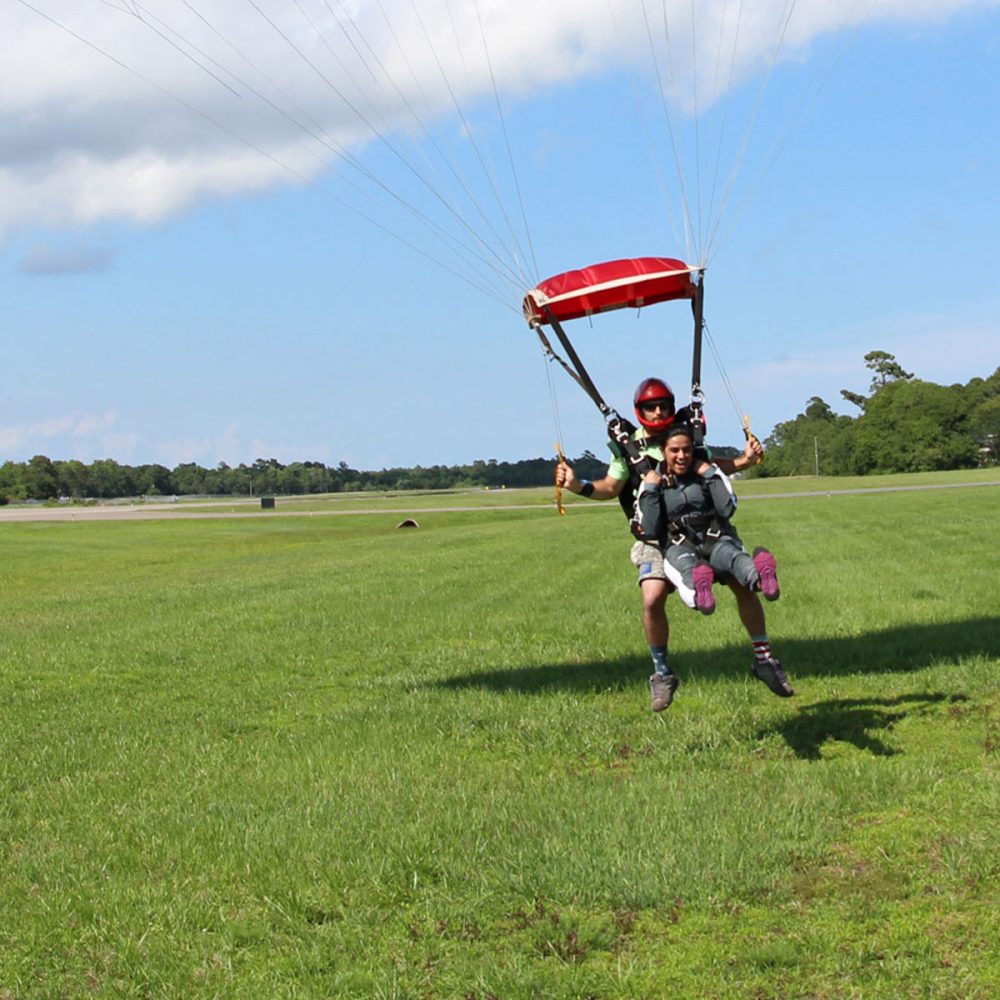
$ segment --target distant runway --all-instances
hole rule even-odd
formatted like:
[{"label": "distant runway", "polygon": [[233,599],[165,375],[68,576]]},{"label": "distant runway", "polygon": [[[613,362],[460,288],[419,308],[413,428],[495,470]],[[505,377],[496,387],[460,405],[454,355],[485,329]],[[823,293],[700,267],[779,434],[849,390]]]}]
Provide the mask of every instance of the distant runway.
[{"label": "distant runway", "polygon": [[[226,500],[183,503],[122,504],[0,507],[0,522],[59,522],[132,521],[171,519],[309,517],[360,515],[380,515],[406,517],[428,513],[446,513],[513,510],[546,510],[550,508],[542,504],[487,504],[378,508],[356,507],[336,509],[308,510],[282,509],[279,497],[278,506],[270,510],[260,509],[258,499]],[[907,492],[1000,486],[1000,481],[989,482],[872,487],[830,490],[811,490],[754,495],[740,495],[741,502],[783,499],[895,492]],[[567,506],[571,511],[607,509],[616,505],[576,501]]]}]

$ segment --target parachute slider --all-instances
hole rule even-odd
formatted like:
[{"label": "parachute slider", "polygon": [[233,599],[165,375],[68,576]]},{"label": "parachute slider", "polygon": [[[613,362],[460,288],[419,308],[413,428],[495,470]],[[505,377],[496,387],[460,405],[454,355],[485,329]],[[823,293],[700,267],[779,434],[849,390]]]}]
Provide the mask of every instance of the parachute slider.
[{"label": "parachute slider", "polygon": [[560,322],[622,308],[637,308],[675,299],[694,299],[698,285],[694,275],[700,275],[702,268],[692,268],[678,258],[646,257],[611,261],[563,273],[544,280],[526,294],[522,305],[525,318],[533,328],[551,322],[552,316]]}]

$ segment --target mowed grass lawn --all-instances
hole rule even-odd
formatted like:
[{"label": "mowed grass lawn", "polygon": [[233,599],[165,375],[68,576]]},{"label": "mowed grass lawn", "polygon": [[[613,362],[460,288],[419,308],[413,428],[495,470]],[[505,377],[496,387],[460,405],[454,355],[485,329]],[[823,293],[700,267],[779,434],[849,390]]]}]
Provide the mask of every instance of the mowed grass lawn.
[{"label": "mowed grass lawn", "polygon": [[782,701],[749,677],[750,652],[727,593],[710,619],[671,603],[672,659],[683,683],[672,709],[657,717],[648,710],[648,666],[624,521],[616,507],[455,512],[418,511],[419,529],[395,530],[399,516],[283,517],[279,511],[251,519],[0,525],[0,998],[171,997],[655,998],[660,997],[994,997],[1000,994],[997,879],[1000,488],[745,500],[736,521],[748,545],[766,543],[778,554],[784,597],[767,608],[773,643],[799,693]]}]

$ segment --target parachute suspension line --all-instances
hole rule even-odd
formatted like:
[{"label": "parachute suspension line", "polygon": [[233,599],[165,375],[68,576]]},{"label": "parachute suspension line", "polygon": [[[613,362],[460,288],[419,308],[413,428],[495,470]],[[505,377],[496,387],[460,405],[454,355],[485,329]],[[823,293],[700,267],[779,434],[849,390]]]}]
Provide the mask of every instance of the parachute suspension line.
[{"label": "parachute suspension line", "polygon": [[778,57],[796,6],[796,0],[788,0],[785,7],[769,52],[766,71],[757,92],[753,108],[747,120],[737,154],[733,162],[725,185],[718,212],[711,226],[705,252],[706,262],[711,259],[718,232],[732,193],[736,178],[746,154],[750,140],[775,68],[778,61]]},{"label": "parachute suspension line", "polygon": [[[685,240],[682,230],[682,225],[679,221],[673,207],[674,199],[668,191],[661,167],[661,161],[654,144],[653,131],[648,115],[639,97],[635,76],[630,76],[630,86],[637,119],[641,125],[649,158],[653,168],[676,244],[681,245]],[[620,26],[615,11],[614,0],[607,0],[608,11],[620,46],[623,41]]]},{"label": "parachute suspension line", "polygon": [[[187,0],[183,0],[184,5],[237,56],[256,73],[299,113],[308,124],[304,124],[258,89],[227,68],[190,40],[158,18],[153,17],[164,30],[157,29],[137,11],[130,13],[188,59],[214,79],[219,79],[208,67],[183,49],[179,44],[166,37],[164,31],[168,31],[205,60],[211,63],[290,123],[335,155],[347,162],[376,185],[378,180],[325,131],[323,127],[274,80],[231,42]],[[300,143],[301,148],[324,166],[330,167],[331,163]],[[363,197],[370,201],[370,196],[351,181],[347,180],[348,184]],[[223,86],[237,97],[243,96],[220,80]]]},{"label": "parachute suspension line", "polygon": [[[168,31],[200,57],[218,67],[257,98],[313,139],[349,163],[354,159],[344,149],[323,133],[322,127],[305,112],[266,74],[228,40],[186,0],[185,5],[218,37],[319,130],[313,131],[254,87],[218,62],[169,25],[149,13],[144,18],[137,2],[128,8],[116,7],[104,0],[106,5],[133,17],[235,96],[242,96],[178,43],[166,35]],[[310,180],[307,176],[187,102],[66,27],[49,18],[61,28],[148,84],[256,152],[264,156],[290,174],[306,183]],[[466,281],[470,280],[373,219],[367,214],[332,194],[324,192],[335,202],[445,269]],[[325,167],[332,164],[304,146],[300,147]],[[379,181],[356,161],[352,165],[377,185]],[[349,180],[344,180],[361,196],[370,199],[366,192]],[[495,290],[490,295],[500,300],[501,294]],[[409,206],[416,215],[420,214]]]},{"label": "parachute suspension line", "polygon": [[[360,40],[381,72],[383,78],[388,82],[416,125],[468,199],[498,243],[503,247],[503,241],[474,195],[464,177],[436,140],[418,111],[389,72],[384,63],[373,49],[358,26],[346,10],[345,15]],[[381,0],[377,0],[377,6],[402,60],[417,91],[429,107],[430,102],[397,34],[392,20],[387,13]],[[524,280],[524,276],[508,266],[502,255],[494,247],[489,253],[504,266],[499,268],[492,262],[487,265],[503,277],[510,287],[519,287]],[[373,78],[378,82],[378,78],[368,62],[357,47],[353,46]],[[450,202],[451,213],[458,218],[462,213]],[[338,0],[342,9],[344,0]],[[424,162],[431,166],[425,155]],[[324,0],[328,8],[330,0]]]},{"label": "parachute suspension line", "polygon": [[[285,163],[252,141],[239,134],[182,97],[164,87],[47,13],[34,6],[29,0],[17,0],[26,8],[132,75],[148,86],[175,102],[185,109],[236,140],[304,182],[309,183],[309,178],[293,167]],[[136,14],[137,18],[145,24],[149,24]],[[123,13],[134,13],[123,9]]]},{"label": "parachute suspension line", "polygon": [[[521,252],[503,202],[499,194],[493,174],[486,162],[479,144],[475,138],[475,132],[469,123],[438,53],[417,7],[416,0],[411,0],[411,8],[420,26],[421,30],[464,131],[490,189],[513,242],[514,250],[513,260],[514,280],[523,284],[530,284],[530,279],[523,266]],[[499,241],[499,236],[494,230],[494,234]]]},{"label": "parachute suspension line", "polygon": [[118,3],[113,0],[98,0],[102,5],[117,11],[132,14],[141,19],[141,14],[139,8],[138,0],[118,0]]},{"label": "parachute suspension line", "polygon": [[[693,115],[695,171],[697,235],[696,252],[698,259],[701,259],[704,233],[702,223],[702,198],[701,183],[702,179],[699,123],[700,119],[698,69],[698,48],[697,41],[695,0],[690,1],[690,15]],[[666,0],[664,0],[664,11],[666,11]]]},{"label": "parachute suspension line", "polygon": [[[698,418],[704,403],[704,395],[701,383],[702,349],[703,339],[707,341],[718,369],[721,380],[747,436],[749,437],[749,417],[744,414],[740,407],[717,346],[711,334],[704,316],[704,280],[705,272],[703,268],[699,273],[699,278],[692,304],[694,323],[694,342],[692,354],[692,370],[691,407],[695,414],[693,430],[696,438],[703,437],[703,425]],[[694,444],[699,445],[704,441],[696,440]]]},{"label": "parachute suspension line", "polygon": [[737,416],[746,431],[749,427],[749,419],[741,407],[722,361],[721,355],[706,322],[703,327],[706,340],[711,351],[720,376],[721,381]]},{"label": "parachute suspension line", "polygon": [[[725,226],[719,226],[720,240],[730,229],[746,207],[802,124],[814,104],[855,41],[857,30],[847,32],[843,44],[824,72],[818,75],[812,86],[801,90],[798,110],[786,122],[781,132],[772,144],[760,170],[728,218]],[[880,0],[855,0],[851,13],[851,21],[856,10],[867,2],[867,8],[858,21],[858,26],[864,25],[870,19]]]},{"label": "parachute suspension line", "polygon": [[[291,0],[303,19],[310,27],[329,55],[345,74],[347,78],[364,98],[370,110],[375,114],[378,114],[370,98],[366,96],[346,63],[336,52],[320,28],[302,5],[301,0]],[[340,27],[339,19],[334,15],[335,20]]]},{"label": "parachute suspension line", "polygon": [[[508,162],[517,198],[518,206],[530,256],[530,263],[533,274],[538,274],[537,260],[528,222],[519,175],[514,158],[505,116],[499,93],[492,59],[487,40],[479,3],[475,3],[483,48],[490,76],[492,90],[505,145]],[[512,229],[511,236],[516,248],[518,245]],[[510,224],[504,211],[504,219]],[[447,7],[451,10],[450,0]]]},{"label": "parachute suspension line", "polygon": [[[143,11],[136,2],[131,9],[117,8],[119,12],[128,14],[140,22],[186,59],[192,63],[236,98],[243,96],[205,63],[210,63],[224,73],[229,73],[223,66],[198,47],[194,45],[151,12],[146,12],[147,16],[143,17]],[[169,36],[167,32],[178,37],[184,43],[190,46],[204,62],[199,61],[179,43]],[[196,10],[192,12],[204,20]]]},{"label": "parachute suspension line", "polygon": [[[556,389],[552,378],[550,362],[555,357],[550,348],[547,348],[547,342],[545,336],[540,336],[543,366],[545,370],[555,438],[555,448],[557,460],[565,461],[562,445],[564,439]],[[562,489],[557,482],[555,488],[556,507],[559,514],[564,516],[565,510],[562,501]]]},{"label": "parachute suspension line", "polygon": [[552,362],[557,362],[567,373],[572,378],[586,391],[575,372],[553,349],[550,342],[544,333],[540,323],[531,324],[539,339],[543,354],[547,361]]},{"label": "parachute suspension line", "polygon": [[553,427],[555,432],[557,447],[561,452],[561,443],[563,440],[563,431],[556,387],[552,378],[551,366],[543,348],[543,360],[548,388],[553,419]]},{"label": "parachute suspension line", "polygon": [[[684,223],[686,255],[689,259],[693,256],[693,243],[691,219],[681,154],[669,107],[669,102],[660,67],[646,5],[646,0],[641,0],[642,13],[653,66],[656,77],[661,104],[665,117],[675,165],[684,215]],[[673,87],[673,61],[666,1],[664,0],[663,9],[663,18],[668,57],[669,86]]]},{"label": "parachute suspension line", "polygon": [[[434,185],[400,151],[388,138],[348,97],[301,48],[261,7],[257,0],[246,0],[269,25],[372,134],[379,142],[442,206],[464,230],[503,266],[503,262],[496,253],[448,202]],[[510,274],[510,281],[517,281],[519,276]]]},{"label": "parachute suspension line", "polygon": [[[345,16],[372,58],[370,62],[355,44],[338,18],[338,24],[366,69],[376,83],[381,82],[371,64],[372,60],[380,71],[382,78],[388,82],[418,128],[460,188],[498,244],[503,245],[503,240],[480,205],[465,179],[434,137],[426,123],[400,86],[392,77],[384,63],[373,49],[350,14],[345,11]],[[418,92],[428,104],[426,95],[399,40],[391,20],[379,0],[378,7],[414,84]],[[512,286],[519,286],[523,279],[523,274],[511,270],[495,247],[488,250],[491,256],[502,263],[505,280]],[[364,91],[350,75],[343,63],[333,52],[319,28],[307,18],[317,34],[360,92]],[[461,218],[461,212],[450,199],[447,204],[452,216]],[[430,169],[434,169],[428,158],[424,155],[424,161]],[[425,38],[433,53],[433,44],[425,33]],[[367,99],[368,106],[376,113],[372,101]],[[328,0],[324,0],[328,10],[333,14]],[[494,264],[490,263],[490,268],[501,272]],[[300,0],[294,0],[298,7]],[[342,11],[343,2],[339,0]],[[479,240],[486,247],[485,241]]]},{"label": "parachute suspension line", "polygon": [[299,57],[339,99],[351,112],[399,162],[402,166],[418,180],[426,189],[478,243],[489,249],[480,237],[454,209],[431,182],[412,164],[388,138],[361,110],[323,71],[302,49],[261,7],[257,0],[246,0],[257,12]]},{"label": "parachute suspension line", "polygon": [[[186,1],[183,1],[213,33],[253,70],[258,74],[309,123],[308,126],[277,104],[264,93],[207,55],[179,32],[158,19],[164,30],[158,29],[138,11],[120,11],[129,14],[177,49],[196,65],[215,79],[219,79],[188,52],[185,52],[164,35],[164,30],[169,31],[203,58],[210,61],[248,90],[255,97],[354,169],[371,184],[381,190],[431,232],[435,234],[472,269],[472,274],[463,273],[374,218],[372,216],[328,191],[323,192],[335,202],[457,278],[508,306],[506,294],[496,287],[490,288],[484,271],[469,263],[469,255],[477,258],[483,267],[500,275],[495,262],[442,227],[390,188],[336,141],[302,108],[278,84]],[[59,26],[183,106],[306,183],[310,178],[62,25]],[[354,189],[360,197],[372,202],[371,195],[345,176],[344,182]],[[331,169],[335,164],[302,147],[321,164]],[[507,284],[514,284],[518,278],[508,273],[503,276]]]},{"label": "parachute suspension line", "polygon": [[[426,126],[422,117],[406,96],[405,92],[395,81],[385,65],[364,38],[363,32],[354,27],[381,70],[383,77],[389,82],[396,94],[405,105],[413,120],[432,144],[436,152],[469,199],[477,209],[478,213],[498,241],[502,243],[498,234],[484,214],[461,174],[435,140]],[[381,0],[375,0],[383,21],[395,45],[395,49],[402,61],[416,90],[427,108],[431,109],[432,105],[407,53],[407,47],[403,45],[396,31],[394,22],[387,12]],[[464,62],[464,53],[458,44],[457,33],[452,22],[452,32],[456,39],[456,49]],[[519,276],[510,281],[522,280]],[[449,13],[453,22],[453,17],[449,6]]]},{"label": "parachute suspension line", "polygon": [[[416,5],[415,0],[411,0],[411,6],[450,98],[468,141],[474,151],[481,171],[488,184],[494,202],[504,223],[510,243],[506,243],[468,187],[463,183],[463,189],[493,236],[510,257],[508,263],[515,276],[514,280],[522,285],[531,281],[523,263],[523,253],[498,188],[496,179],[468,121],[438,52]],[[499,99],[482,23],[477,3],[476,11],[495,98],[499,108]],[[449,0],[447,7],[457,48],[464,68],[465,59],[461,41],[455,29],[454,14]],[[501,122],[506,140],[506,128],[501,113]]]},{"label": "parachute suspension line", "polygon": [[[555,361],[590,394],[578,376],[568,364],[554,352],[539,323],[534,323],[533,328],[538,335],[545,370],[555,436],[555,448],[557,460],[561,462],[565,460],[562,444],[564,440],[557,393],[552,377],[550,362]],[[566,514],[562,501],[562,488],[556,480],[555,495],[557,511],[561,515]]]},{"label": "parachute suspension line", "polygon": [[354,52],[358,60],[367,71],[375,84],[380,82],[355,40],[345,26],[344,19],[350,24],[361,43],[367,48],[370,53],[376,55],[366,41],[363,34],[359,31],[355,22],[344,6],[343,0],[338,0],[338,7],[343,18],[334,11],[329,0],[323,0],[324,5],[336,23],[339,30],[345,40]]},{"label": "parachute suspension line", "polygon": [[[433,231],[438,231],[443,240],[455,243],[455,238],[394,193],[350,154],[324,133],[321,126],[313,121],[319,132],[312,131],[257,89],[205,54],[188,39],[157,18],[153,18],[162,26],[162,31],[139,11],[116,9],[134,17],[204,71],[209,72],[200,62],[165,35],[166,30],[175,35],[195,52],[217,65],[252,94],[319,143],[341,157],[411,212]],[[154,89],[238,141],[305,184],[311,182],[309,177],[171,91],[165,88],[66,26],[35,8],[25,0],[20,0],[24,5]],[[462,273],[357,207],[321,187],[321,192],[335,203],[373,226],[425,259],[461,280],[505,307],[517,312],[501,289],[489,285],[484,275]],[[225,43],[296,108],[301,111],[281,88],[198,13],[199,18]],[[370,196],[354,183],[345,178],[346,182],[362,197],[370,200]],[[331,166],[330,162],[307,150],[323,166]],[[208,73],[214,80],[219,78],[214,74]]]},{"label": "parachute suspension line", "polygon": [[739,45],[744,6],[743,0],[739,0],[732,46],[729,56],[728,74],[724,86],[720,88],[721,67],[729,4],[727,0],[723,8],[716,59],[715,79],[713,96],[721,92],[723,96],[722,114],[718,137],[709,201],[708,216],[710,220],[715,218],[716,193],[718,188],[723,152],[729,124],[729,117],[735,80],[736,59]]},{"label": "parachute suspension line", "polygon": [[558,362],[561,366],[592,400],[607,420],[612,413],[610,407],[606,404],[589,375],[558,319],[554,316],[549,308],[545,306],[546,321],[551,325],[570,361],[568,362],[555,352],[543,330],[541,322],[533,322],[532,326],[539,338],[545,355],[551,360]]}]

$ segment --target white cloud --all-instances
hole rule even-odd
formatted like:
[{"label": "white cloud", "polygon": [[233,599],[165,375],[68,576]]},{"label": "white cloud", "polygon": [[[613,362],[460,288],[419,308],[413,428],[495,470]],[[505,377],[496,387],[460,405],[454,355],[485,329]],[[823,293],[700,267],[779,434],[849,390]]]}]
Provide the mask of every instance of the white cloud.
[{"label": "white cloud", "polygon": [[884,350],[896,356],[897,362],[921,380],[947,385],[990,375],[1000,361],[996,348],[1000,335],[995,322],[967,320],[936,314],[902,314],[890,319],[820,332],[812,340],[817,346],[811,348],[803,344],[794,356],[746,366],[733,381],[739,398],[755,401],[755,422],[763,432],[803,411],[809,398],[819,395],[836,411],[857,417],[859,411],[839,395],[842,389],[868,394],[871,373],[864,365],[864,355],[871,350]]},{"label": "white cloud", "polygon": [[85,450],[94,442],[99,443],[118,422],[118,414],[112,410],[102,414],[76,412],[66,415],[53,416],[27,424],[0,427],[0,451],[7,453],[41,453],[43,449],[51,449],[54,444],[62,453],[49,457],[62,458],[67,453],[77,454],[82,446]]},{"label": "white cloud", "polygon": [[233,455],[242,452],[239,437],[239,424],[233,421],[218,434],[212,435],[194,436],[168,441],[157,442],[147,447],[153,456],[152,460],[169,468],[173,468],[182,463],[194,462],[205,467],[213,467],[220,462],[231,464],[239,464],[239,459],[234,462]]},{"label": "white cloud", "polygon": [[[33,0],[33,7],[7,3],[0,17],[0,233],[27,226],[76,227],[116,218],[153,223],[199,200],[315,178],[339,157],[334,149],[374,144],[371,127],[416,130],[405,104],[427,122],[452,108],[439,63],[460,101],[488,96],[492,74],[508,96],[596,73],[630,60],[648,61],[650,40],[659,51],[666,84],[682,105],[692,106],[695,76],[701,108],[727,83],[749,78],[770,60],[786,0],[759,0],[745,5],[737,32],[734,3],[704,0],[697,5],[696,35],[710,54],[691,66],[690,0],[670,0],[666,25],[658,3],[618,5],[613,20],[606,0],[481,0],[477,3],[422,0],[419,20],[411,0],[384,0],[392,29],[373,2],[334,4],[318,0],[274,6],[272,26],[242,0],[222,0],[190,6],[164,0],[116,4],[84,0]],[[833,4],[826,0],[798,0],[780,55],[797,59],[817,37],[858,23],[870,8],[869,3]],[[911,22],[941,20],[959,10],[991,5],[992,0],[881,0],[873,16]],[[731,73],[717,71],[715,52],[734,53]],[[486,61],[480,32],[480,15],[491,58]]]},{"label": "white cloud", "polygon": [[[249,464],[257,459],[274,457],[283,464],[299,461],[324,461],[330,463],[341,458],[332,454],[329,442],[255,438],[248,440],[240,434],[240,424],[234,420],[216,432],[157,441],[151,434],[122,428],[123,419],[116,410],[103,413],[76,412],[48,417],[31,422],[0,427],[0,455],[16,461],[25,461],[35,454],[44,454],[54,460],[76,459],[88,463],[101,458],[111,457],[124,464],[158,463],[170,468],[189,461],[211,469],[221,462],[231,465]],[[124,417],[124,422],[131,425],[132,421]]]},{"label": "white cloud", "polygon": [[882,329],[872,349],[884,349],[894,354],[905,369],[914,372],[918,378],[943,384],[965,382],[974,377],[985,377],[991,374],[1000,363],[997,345],[1000,341],[1000,331],[996,322],[957,319],[953,316],[938,314],[921,314],[902,317]]}]

